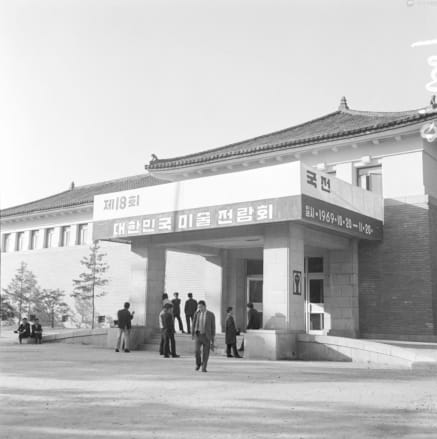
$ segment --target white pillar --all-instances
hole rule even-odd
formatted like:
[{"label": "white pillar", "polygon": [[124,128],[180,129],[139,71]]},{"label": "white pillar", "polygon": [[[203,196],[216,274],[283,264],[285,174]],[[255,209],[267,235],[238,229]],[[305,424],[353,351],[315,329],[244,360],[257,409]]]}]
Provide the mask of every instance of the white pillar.
[{"label": "white pillar", "polygon": [[[305,308],[304,285],[304,227],[298,224],[290,223],[289,228],[289,277],[290,281],[289,286],[289,323],[288,328],[299,332],[305,332]],[[296,287],[294,286],[295,280],[295,273],[300,279],[300,292],[298,288],[299,294],[295,294]]]},{"label": "white pillar", "polygon": [[343,164],[339,164],[335,165],[336,177],[337,178],[354,185],[356,183],[355,176],[356,169],[354,168],[352,163],[341,163]]},{"label": "white pillar", "polygon": [[135,254],[131,267],[131,286],[129,298],[131,305],[131,310],[135,310],[135,316],[134,325],[145,326],[152,329],[159,328],[158,316],[162,308],[162,295],[164,291],[165,283],[165,248],[145,247],[140,240],[136,241],[134,240],[132,244],[132,250]]},{"label": "white pillar", "polygon": [[288,327],[288,298],[289,282],[288,275],[289,271],[288,266],[288,224],[273,224],[267,225],[264,240],[264,251],[263,264],[264,268],[263,283],[263,325],[265,329],[284,329]]},{"label": "white pillar", "polygon": [[42,249],[44,248],[45,238],[46,229],[44,228],[40,229],[39,230],[37,244],[37,249]]},{"label": "white pillar", "polygon": [[[305,325],[303,283],[304,267],[304,233],[303,226],[290,223],[286,224],[270,225],[266,227],[264,246],[264,273],[263,296],[263,320],[265,329],[289,329],[295,331],[305,331]],[[293,275],[296,271],[300,276],[300,295],[293,294]]]},{"label": "white pillar", "polygon": [[70,241],[68,244],[69,246],[73,246],[77,245],[78,239],[78,225],[76,224],[74,224],[70,226]]},{"label": "white pillar", "polygon": [[58,226],[57,227],[53,227],[54,231],[53,238],[53,242],[52,247],[59,247],[60,245],[62,229],[62,227]]},{"label": "white pillar", "polygon": [[31,239],[31,230],[28,230],[24,232],[24,236],[23,251],[24,249],[26,251],[30,249]]},{"label": "white pillar", "polygon": [[8,249],[5,250],[8,250],[10,252],[16,252],[17,250],[17,232],[12,232],[10,233]]},{"label": "white pillar", "polygon": [[207,309],[214,313],[216,320],[216,331],[220,333],[221,327],[221,315],[223,307],[222,282],[222,256],[205,257],[206,261],[204,274],[205,296],[205,300],[207,305]]}]

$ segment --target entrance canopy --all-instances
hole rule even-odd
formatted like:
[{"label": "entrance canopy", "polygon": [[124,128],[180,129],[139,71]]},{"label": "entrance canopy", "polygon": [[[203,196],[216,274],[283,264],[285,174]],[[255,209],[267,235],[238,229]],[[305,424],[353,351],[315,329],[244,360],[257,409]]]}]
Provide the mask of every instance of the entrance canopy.
[{"label": "entrance canopy", "polygon": [[294,221],[312,224],[324,229],[334,230],[343,234],[365,239],[378,240],[382,238],[383,200],[381,196],[352,185],[296,161],[250,170],[185,180],[147,187],[95,196],[93,216],[93,239],[125,239],[129,237],[241,226],[255,224]]}]

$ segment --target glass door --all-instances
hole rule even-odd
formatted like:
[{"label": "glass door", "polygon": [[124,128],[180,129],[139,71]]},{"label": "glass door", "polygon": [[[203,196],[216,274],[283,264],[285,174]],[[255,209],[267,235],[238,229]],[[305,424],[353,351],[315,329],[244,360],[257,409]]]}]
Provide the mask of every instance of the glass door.
[{"label": "glass door", "polygon": [[307,257],[305,263],[305,292],[306,314],[306,332],[312,334],[324,334],[325,325],[324,318],[324,285],[325,277],[323,267],[323,258],[319,257]]}]

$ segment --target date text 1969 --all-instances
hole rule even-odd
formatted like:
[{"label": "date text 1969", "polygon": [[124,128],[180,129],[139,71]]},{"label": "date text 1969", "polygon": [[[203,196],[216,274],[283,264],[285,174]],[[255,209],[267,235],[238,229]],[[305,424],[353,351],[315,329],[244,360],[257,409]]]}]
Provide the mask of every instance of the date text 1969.
[{"label": "date text 1969", "polygon": [[315,208],[309,205],[305,205],[305,217],[314,219],[319,221],[323,223],[335,225],[349,230],[353,230],[368,235],[372,235],[374,231],[372,225],[359,221],[355,221],[351,218],[328,210],[323,209]]}]

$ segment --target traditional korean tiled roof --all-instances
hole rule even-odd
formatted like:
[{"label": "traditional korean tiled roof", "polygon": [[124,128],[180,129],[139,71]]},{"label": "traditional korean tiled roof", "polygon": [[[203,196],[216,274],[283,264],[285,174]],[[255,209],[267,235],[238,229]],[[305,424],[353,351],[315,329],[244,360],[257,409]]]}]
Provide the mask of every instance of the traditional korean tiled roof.
[{"label": "traditional korean tiled roof", "polygon": [[0,217],[3,218],[19,215],[50,211],[58,209],[92,205],[93,197],[101,194],[133,189],[165,183],[164,181],[147,174],[143,174],[134,176],[92,184],[74,187],[71,189],[45,198],[17,206],[4,209],[0,211]]},{"label": "traditional korean tiled roof", "polygon": [[188,155],[165,159],[152,160],[145,168],[151,171],[167,170],[222,161],[235,158],[245,157],[277,151],[282,152],[302,147],[347,139],[357,139],[361,136],[382,132],[387,130],[416,124],[437,117],[437,110],[430,113],[421,113],[417,110],[398,112],[373,112],[352,110],[348,108],[345,98],[342,98],[338,111],[289,128],[236,143]]}]

